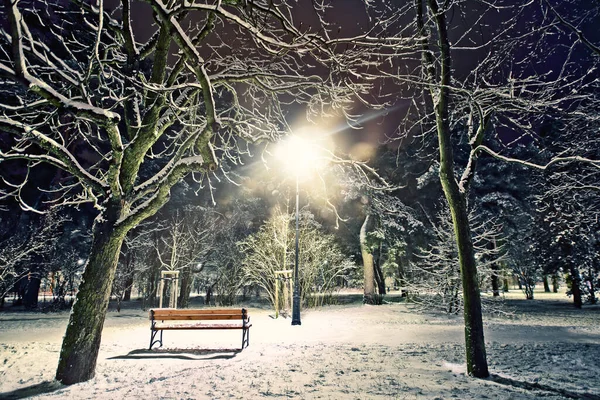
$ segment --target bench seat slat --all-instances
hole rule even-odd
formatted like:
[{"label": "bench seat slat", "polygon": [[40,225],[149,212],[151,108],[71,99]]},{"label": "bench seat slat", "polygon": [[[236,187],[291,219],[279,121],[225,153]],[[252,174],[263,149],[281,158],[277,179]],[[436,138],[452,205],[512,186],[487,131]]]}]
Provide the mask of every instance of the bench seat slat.
[{"label": "bench seat slat", "polygon": [[150,311],[149,316],[151,320],[154,313],[155,319],[157,319],[169,316],[199,315],[206,316],[214,314],[221,315],[228,315],[241,316],[243,312],[239,309],[174,309],[155,309]]},{"label": "bench seat slat", "polygon": [[235,315],[227,314],[210,314],[206,315],[200,314],[174,315],[176,314],[166,315],[154,315],[154,320],[216,320],[238,320],[242,319],[242,315],[243,314],[239,313]]},{"label": "bench seat slat", "polygon": [[209,329],[238,329],[249,328],[253,325],[249,323],[245,325],[241,324],[156,324],[154,329],[159,330],[170,330],[187,329],[191,330],[198,329],[196,330]]}]

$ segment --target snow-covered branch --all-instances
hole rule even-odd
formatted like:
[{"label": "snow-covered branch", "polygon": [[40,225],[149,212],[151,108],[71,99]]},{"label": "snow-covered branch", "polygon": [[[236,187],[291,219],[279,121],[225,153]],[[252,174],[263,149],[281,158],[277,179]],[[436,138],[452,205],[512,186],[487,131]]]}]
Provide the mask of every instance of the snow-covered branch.
[{"label": "snow-covered branch", "polygon": [[580,156],[575,156],[555,157],[553,158],[545,164],[539,164],[524,160],[504,156],[483,145],[479,145],[474,151],[482,151],[490,155],[495,158],[506,162],[510,162],[541,170],[546,170],[557,164],[570,163],[582,163],[600,169],[600,160],[595,160]]}]

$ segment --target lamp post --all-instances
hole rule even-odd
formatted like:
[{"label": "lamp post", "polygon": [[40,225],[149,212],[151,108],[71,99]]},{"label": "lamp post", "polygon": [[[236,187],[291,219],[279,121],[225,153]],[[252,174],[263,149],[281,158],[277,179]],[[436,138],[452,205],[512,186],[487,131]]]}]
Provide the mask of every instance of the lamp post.
[{"label": "lamp post", "polygon": [[301,325],[300,312],[300,302],[299,279],[299,181],[297,173],[296,175],[296,208],[295,221],[296,225],[295,238],[295,254],[294,277],[293,302],[292,305],[292,325]]},{"label": "lamp post", "polygon": [[301,298],[299,276],[299,181],[301,177],[305,177],[310,171],[318,169],[323,157],[320,155],[322,146],[315,146],[314,141],[309,141],[304,137],[294,135],[290,135],[278,148],[277,155],[281,162],[288,170],[292,170],[296,180],[296,210],[295,221],[296,225],[295,240],[294,287],[292,297],[292,325],[301,325],[300,311]]}]

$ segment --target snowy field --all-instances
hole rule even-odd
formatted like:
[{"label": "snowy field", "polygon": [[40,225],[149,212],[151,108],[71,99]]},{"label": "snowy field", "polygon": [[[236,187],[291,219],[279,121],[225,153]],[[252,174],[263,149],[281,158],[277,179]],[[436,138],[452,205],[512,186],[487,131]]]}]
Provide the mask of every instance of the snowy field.
[{"label": "snowy field", "polygon": [[483,381],[465,376],[462,317],[416,313],[402,303],[379,306],[346,305],[303,311],[301,326],[290,326],[290,319],[272,319],[272,311],[250,307],[252,326],[249,347],[240,353],[241,331],[165,331],[163,349],[149,351],[149,323],[146,312],[130,308],[109,312],[105,325],[95,378],[87,382],[66,387],[52,381],[69,313],[48,314],[12,312],[0,312],[0,398],[105,399],[398,399],[558,399],[567,398],[600,399],[600,308],[593,306],[576,311],[564,294],[535,295],[540,299],[532,301],[521,300],[522,294],[515,291],[507,301],[515,313],[512,318],[485,317],[485,334],[491,378]]}]

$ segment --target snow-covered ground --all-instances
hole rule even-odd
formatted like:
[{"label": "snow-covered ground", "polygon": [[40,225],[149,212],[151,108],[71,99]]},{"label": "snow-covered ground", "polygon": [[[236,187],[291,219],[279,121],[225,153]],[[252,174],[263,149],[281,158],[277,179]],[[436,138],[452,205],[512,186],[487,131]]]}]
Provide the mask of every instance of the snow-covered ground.
[{"label": "snow-covered ground", "polygon": [[48,314],[13,312],[0,312],[0,398],[147,399],[245,399],[264,398],[323,399],[490,399],[579,398],[600,399],[600,309],[595,306],[576,311],[564,294],[537,295],[540,299],[532,301],[520,300],[522,294],[515,292],[507,302],[516,311],[512,318],[485,317],[488,360],[492,377],[485,380],[469,378],[465,373],[462,317],[415,313],[403,303],[378,306],[347,305],[302,311],[302,326],[291,326],[289,319],[274,319],[270,310],[250,308],[252,327],[249,347],[240,352],[241,331],[166,331],[163,349],[149,351],[149,323],[146,312],[129,308],[118,312],[110,311],[106,321],[95,378],[87,382],[66,387],[52,381],[69,313]]}]

